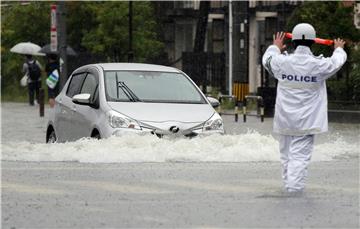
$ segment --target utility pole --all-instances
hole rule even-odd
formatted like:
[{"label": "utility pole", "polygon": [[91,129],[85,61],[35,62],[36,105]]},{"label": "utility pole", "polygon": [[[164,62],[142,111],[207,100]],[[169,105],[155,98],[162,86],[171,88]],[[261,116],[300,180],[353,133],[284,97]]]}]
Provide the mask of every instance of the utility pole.
[{"label": "utility pole", "polygon": [[197,53],[204,52],[205,43],[206,37],[207,26],[208,20],[208,16],[210,8],[210,2],[208,1],[201,1],[200,4],[199,13],[199,17],[197,23],[195,39],[194,46],[194,52]]},{"label": "utility pole", "polygon": [[233,23],[232,6],[232,2],[233,1],[229,0],[229,96],[232,96],[232,92],[233,76],[233,38],[232,39],[233,31]]},{"label": "utility pole", "polygon": [[354,24],[357,29],[360,29],[360,3],[356,3],[354,6]]},{"label": "utility pole", "polygon": [[132,21],[133,7],[132,3],[134,3],[130,0],[128,10],[129,10],[128,15],[128,20],[129,26],[128,24],[129,32],[129,44],[128,58],[128,62],[133,62],[134,60],[134,56],[132,44],[133,36]]},{"label": "utility pole", "polygon": [[66,10],[65,1],[59,1],[58,4],[58,8],[57,6],[58,11],[57,14],[58,18],[57,23],[58,21],[58,35],[59,39],[58,43],[58,47],[60,59],[60,90],[62,89],[65,84],[67,80],[67,55],[66,51],[67,47],[66,24]]},{"label": "utility pole", "polygon": [[200,81],[201,86],[204,93],[207,93],[207,66],[208,59],[207,55],[204,51],[205,47],[206,35],[207,30],[208,16],[210,8],[210,2],[207,0],[205,1],[200,1],[199,14],[196,29],[195,39],[194,43],[194,47],[193,49],[194,55],[196,55],[198,59],[198,63],[196,71],[196,75],[197,75]]}]

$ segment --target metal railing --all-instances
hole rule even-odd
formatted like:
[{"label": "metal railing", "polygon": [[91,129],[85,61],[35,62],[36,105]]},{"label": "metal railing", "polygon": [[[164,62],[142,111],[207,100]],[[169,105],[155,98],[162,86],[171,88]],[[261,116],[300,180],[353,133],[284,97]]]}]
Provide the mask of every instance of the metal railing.
[{"label": "metal railing", "polygon": [[[243,122],[246,122],[247,118],[247,116],[260,116],[261,122],[264,122],[264,104],[262,96],[258,96],[248,95],[244,98],[242,109],[243,118]],[[241,112],[239,108],[239,103],[236,96],[222,95],[219,98],[220,105],[217,107],[217,111],[221,116],[224,115],[234,115],[234,118],[235,122],[238,122],[238,117]],[[249,99],[256,100],[257,104],[257,114],[249,114],[247,109],[248,101]],[[222,105],[224,105],[224,100],[228,100],[230,102],[227,104],[234,103],[234,108],[223,109]]]},{"label": "metal railing", "polygon": [[[246,122],[246,117],[249,116],[259,116],[260,114],[261,122],[264,122],[264,105],[263,98],[260,96],[250,95],[246,95],[243,104],[243,122]],[[247,113],[247,109],[248,99],[256,99],[257,103],[257,111],[258,111],[256,115],[248,114]]]},{"label": "metal railing", "polygon": [[[221,116],[224,115],[234,115],[235,121],[236,122],[238,122],[239,108],[238,110],[237,99],[235,96],[223,95],[221,95],[219,98],[220,105],[217,109],[217,111]],[[234,106],[235,104],[233,111],[235,112],[225,112],[225,110],[228,111],[232,109],[224,109],[224,112],[221,106],[225,99],[230,101],[234,102]]]}]

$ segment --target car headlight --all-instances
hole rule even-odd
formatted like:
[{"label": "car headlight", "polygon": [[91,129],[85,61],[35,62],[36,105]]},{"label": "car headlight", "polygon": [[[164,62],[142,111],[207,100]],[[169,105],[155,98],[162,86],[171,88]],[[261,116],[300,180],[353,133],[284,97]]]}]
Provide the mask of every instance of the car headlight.
[{"label": "car headlight", "polygon": [[219,114],[215,113],[210,119],[205,122],[203,129],[203,131],[210,131],[219,130],[223,131],[223,122]]},{"label": "car headlight", "polygon": [[112,110],[106,113],[107,117],[109,123],[111,127],[116,128],[125,128],[138,129],[140,130],[141,128],[138,123],[134,120],[130,118],[115,111]]}]

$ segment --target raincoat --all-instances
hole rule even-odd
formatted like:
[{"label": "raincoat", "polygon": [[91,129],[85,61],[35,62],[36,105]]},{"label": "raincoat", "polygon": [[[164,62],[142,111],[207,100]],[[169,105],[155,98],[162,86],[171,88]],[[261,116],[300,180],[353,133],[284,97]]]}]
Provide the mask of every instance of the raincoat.
[{"label": "raincoat", "polygon": [[332,56],[328,58],[321,56],[314,56],[309,47],[305,46],[298,46],[293,54],[284,56],[276,45],[270,45],[266,51],[262,60],[264,66],[268,71],[272,75],[278,80],[277,94],[275,110],[274,124],[273,128],[275,133],[279,133],[280,153],[280,158],[282,166],[282,175],[285,187],[288,192],[298,192],[303,190],[305,186],[305,181],[307,174],[307,167],[310,161],[312,153],[314,140],[314,135],[328,131],[327,101],[326,80],[337,72],[345,62],[347,58],[347,54],[343,49],[339,47],[335,49]]},{"label": "raincoat", "polygon": [[287,55],[281,54],[280,49],[274,45],[270,45],[266,51],[262,60],[264,66],[278,81],[277,93],[274,122],[274,132],[285,135],[299,136],[322,133],[328,131],[327,101],[326,80],[337,72],[345,62],[347,58],[347,54],[343,49],[339,47],[335,49],[331,57],[325,58],[322,56],[314,56],[309,47],[303,46],[298,46],[293,54]]}]

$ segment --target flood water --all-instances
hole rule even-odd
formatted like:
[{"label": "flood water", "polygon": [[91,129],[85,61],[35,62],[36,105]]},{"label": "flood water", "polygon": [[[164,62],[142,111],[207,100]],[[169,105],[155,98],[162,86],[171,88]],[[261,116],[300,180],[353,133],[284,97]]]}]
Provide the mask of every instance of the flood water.
[{"label": "flood water", "polygon": [[[2,160],[17,161],[71,161],[93,163],[145,162],[172,162],[176,161],[187,162],[233,162],[256,161],[279,161],[278,144],[276,137],[272,132],[272,119],[265,119],[264,124],[254,117],[248,117],[248,122],[235,122],[233,116],[223,116],[227,135],[215,135],[188,139],[184,138],[176,139],[160,139],[152,135],[139,136],[135,135],[130,135],[99,140],[87,139],[81,139],[75,142],[48,144],[44,144],[47,117],[39,118],[37,107],[30,107],[25,104],[9,103],[2,103]],[[360,153],[360,124],[347,124],[329,123],[329,133],[317,136],[312,161],[329,161],[340,158],[358,157]]]}]

